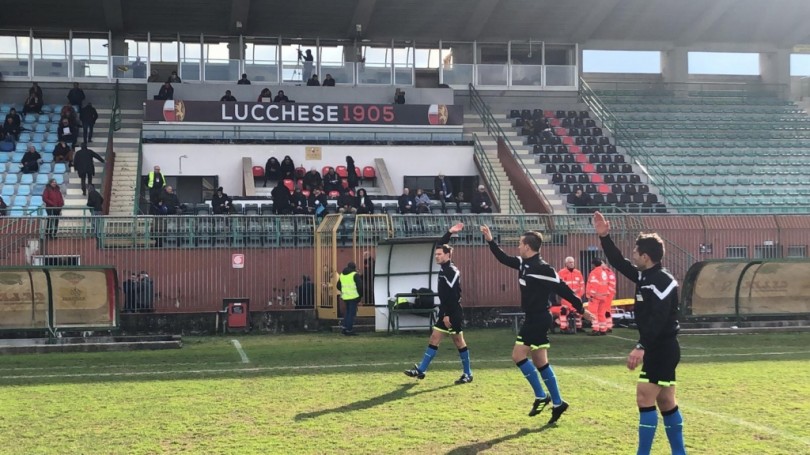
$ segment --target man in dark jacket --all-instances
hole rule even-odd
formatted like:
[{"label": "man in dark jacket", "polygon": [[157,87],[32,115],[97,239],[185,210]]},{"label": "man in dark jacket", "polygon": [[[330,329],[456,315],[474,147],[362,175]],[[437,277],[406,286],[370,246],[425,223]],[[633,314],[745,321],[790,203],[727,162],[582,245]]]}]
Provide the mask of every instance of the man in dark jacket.
[{"label": "man in dark jacket", "polygon": [[157,201],[158,209],[157,211],[159,215],[172,215],[176,214],[180,205],[178,197],[171,186],[167,185]]},{"label": "man in dark jacket", "polygon": [[282,180],[279,180],[271,192],[271,196],[273,203],[273,213],[279,215],[285,215],[290,214],[291,210],[290,202],[291,196],[289,189],[284,184]]},{"label": "man in dark jacket", "polygon": [[89,191],[87,202],[88,207],[92,208],[94,215],[99,215],[103,214],[103,204],[104,200],[102,195],[97,191],[94,185],[90,184],[87,186]]},{"label": "man in dark jacket", "polygon": [[479,185],[478,190],[473,196],[471,200],[471,211],[476,214],[487,213],[492,213],[492,204],[488,194],[484,185]]},{"label": "man in dark jacket", "polygon": [[85,94],[81,88],[79,87],[79,83],[74,83],[72,88],[67,95],[68,100],[70,105],[74,106],[78,106],[78,110],[81,115],[82,110],[82,106],[86,98]]},{"label": "man in dark jacket", "polygon": [[92,103],[89,103],[80,110],[80,119],[82,123],[83,132],[84,143],[91,143],[93,136],[94,126],[98,118],[97,110],[93,107]]},{"label": "man in dark jacket", "polygon": [[228,195],[223,192],[223,187],[218,187],[216,192],[213,197],[212,201],[213,213],[216,214],[230,214],[232,207],[232,199]]},{"label": "man in dark jacket", "polygon": [[332,74],[326,74],[322,84],[322,86],[328,87],[329,86],[334,87],[335,85],[335,79],[330,75]]},{"label": "man in dark jacket", "polygon": [[345,314],[342,323],[343,330],[342,331],[343,335],[350,336],[357,335],[353,330],[353,325],[357,310],[357,306],[363,295],[362,277],[357,273],[357,265],[353,262],[349,262],[340,275],[336,287],[341,293],[341,298],[344,302],[346,307]]},{"label": "man in dark jacket", "polygon": [[439,200],[443,203],[453,201],[453,187],[449,179],[440,172],[434,180],[434,197]]},{"label": "man in dark jacket", "polygon": [[322,177],[315,167],[313,167],[303,176],[303,185],[304,189],[311,191],[317,188],[321,188],[323,182]]},{"label": "man in dark jacket", "polygon": [[338,198],[337,201],[338,212],[344,214],[353,214],[357,213],[357,209],[355,206],[355,199],[348,190],[342,192]]},{"label": "man in dark jacket", "polygon": [[27,174],[34,173],[38,172],[40,165],[42,161],[41,155],[37,152],[33,145],[29,144],[26,151],[23,156],[21,162],[21,172]]},{"label": "man in dark jacket", "polygon": [[73,158],[74,167],[80,178],[81,182],[82,194],[87,196],[86,187],[87,184],[92,184],[92,178],[95,172],[94,158],[104,164],[104,159],[94,151],[87,148],[86,144],[83,143],[80,148],[75,154]]}]

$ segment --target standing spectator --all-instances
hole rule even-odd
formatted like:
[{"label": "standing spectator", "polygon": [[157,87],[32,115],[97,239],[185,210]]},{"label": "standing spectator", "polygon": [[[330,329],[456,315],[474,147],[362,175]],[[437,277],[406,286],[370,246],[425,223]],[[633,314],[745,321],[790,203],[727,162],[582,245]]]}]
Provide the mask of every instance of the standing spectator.
[{"label": "standing spectator", "polygon": [[138,306],[140,286],[139,274],[133,271],[128,279],[123,283],[122,288],[125,298],[123,313],[132,313],[136,312]]},{"label": "standing spectator", "polygon": [[355,163],[351,156],[346,156],[347,178],[348,187],[353,190],[357,187],[359,181],[359,177]]},{"label": "standing spectator", "polygon": [[9,114],[6,118],[3,128],[2,133],[3,139],[10,137],[15,142],[19,140],[20,132],[20,127],[19,123],[15,123],[14,118]]},{"label": "standing spectator", "polygon": [[273,100],[274,103],[284,103],[289,102],[289,98],[285,95],[283,90],[279,90],[277,94]]},{"label": "standing spectator", "polygon": [[251,81],[248,78],[246,73],[243,73],[237,83],[239,85],[251,85]]},{"label": "standing spectator", "polygon": [[88,186],[89,193],[87,201],[87,206],[93,209],[93,215],[103,215],[103,204],[104,200],[102,195],[97,191],[94,185],[90,184]]},{"label": "standing spectator", "polygon": [[157,215],[173,215],[177,214],[180,207],[180,205],[178,197],[171,186],[167,185],[159,196],[158,200]]},{"label": "standing spectator", "polygon": [[59,142],[63,141],[70,146],[71,149],[75,148],[76,143],[78,138],[78,130],[76,126],[74,126],[68,118],[62,118],[58,127],[57,136]]},{"label": "standing spectator", "polygon": [[271,192],[271,196],[273,203],[273,213],[279,215],[286,215],[291,213],[291,195],[289,189],[284,185],[282,180],[278,180],[276,187],[273,188]]},{"label": "standing spectator", "polygon": [[161,87],[158,94],[153,98],[156,100],[173,100],[173,94],[174,90],[170,82],[166,81]]},{"label": "standing spectator", "polygon": [[406,103],[405,98],[405,91],[400,89],[401,88],[396,88],[394,96],[394,104],[404,104]]},{"label": "standing spectator", "polygon": [[281,171],[280,164],[276,157],[270,157],[266,163],[265,168],[265,175],[264,187],[267,187],[268,180],[273,182],[281,180]]},{"label": "standing spectator", "polygon": [[[319,188],[315,188],[311,193],[307,201],[307,210],[309,214],[314,214],[318,219],[322,218],[326,215],[327,201],[327,195]],[[298,188],[296,191],[300,191]]]},{"label": "standing spectator", "polygon": [[329,167],[327,173],[323,177],[323,182],[324,190],[328,193],[335,191],[341,192],[342,188],[339,176],[338,176],[333,167]]},{"label": "standing spectator", "polygon": [[5,216],[6,216],[7,212],[7,205],[5,201],[3,199],[1,195],[0,198],[0,217]]},{"label": "standing spectator", "polygon": [[22,112],[23,116],[27,115],[29,113],[41,113],[41,109],[43,105],[43,103],[39,97],[35,94],[29,95],[24,104]]},{"label": "standing spectator", "polygon": [[310,49],[307,49],[304,55],[302,56],[299,50],[299,60],[303,56],[303,64],[302,81],[306,82],[309,80],[312,74],[314,65],[314,57]]},{"label": "standing spectator", "polygon": [[487,213],[492,213],[492,204],[489,196],[484,185],[478,185],[478,191],[473,196],[471,200],[471,211],[476,214]]},{"label": "standing spectator", "polygon": [[317,74],[313,74],[307,81],[306,85],[309,86],[319,86],[321,85]]},{"label": "standing spectator", "polygon": [[30,87],[28,92],[29,96],[34,95],[36,95],[38,99],[43,100],[44,98],[43,92],[41,88],[38,84],[37,82],[33,82],[31,87]]},{"label": "standing spectator", "polygon": [[58,218],[61,214],[61,210],[64,205],[64,199],[60,188],[55,179],[50,179],[48,186],[45,189],[43,193],[43,201],[45,204],[48,217],[46,225],[46,235],[51,238],[55,237],[58,227],[59,222]]},{"label": "standing spectator", "polygon": [[147,80],[147,82],[152,82],[152,83],[161,81],[158,70],[156,69],[152,69],[150,73],[150,75]]},{"label": "standing spectator", "polygon": [[311,191],[317,188],[322,188],[323,181],[322,177],[315,167],[313,167],[303,176],[303,185],[304,189]]},{"label": "standing spectator", "polygon": [[79,87],[79,83],[74,83],[72,88],[67,95],[68,100],[70,105],[77,106],[79,114],[81,115],[83,103],[86,98],[85,94],[81,88]]},{"label": "standing spectator", "polygon": [[626,366],[631,371],[642,365],[641,372],[636,384],[636,404],[639,410],[638,441],[637,454],[650,454],[658,423],[656,403],[662,415],[672,454],[685,454],[683,431],[683,418],[679,410],[676,397],[676,370],[680,360],[680,346],[677,338],[680,328],[677,318],[679,305],[677,281],[661,265],[665,252],[664,241],[655,233],[642,234],[637,237],[631,260],[626,259],[610,238],[610,224],[598,210],[593,217],[593,224],[608,262],[620,273],[635,283],[635,315],[640,337],[634,348],[627,357]]},{"label": "standing spectator", "polygon": [[594,257],[591,262],[593,268],[588,277],[586,287],[586,291],[589,301],[589,311],[596,315],[596,321],[593,322],[591,336],[607,336],[608,326],[607,318],[612,318],[611,313],[612,300],[615,295],[616,283],[616,277],[612,270],[597,257]]},{"label": "standing spectator", "polygon": [[415,206],[413,197],[410,195],[409,188],[405,187],[404,186],[402,194],[398,198],[398,208],[400,214],[404,214],[415,213]]},{"label": "standing spectator", "polygon": [[264,88],[258,97],[257,102],[263,102],[268,103],[273,101],[273,96],[271,90],[267,88]]},{"label": "standing spectator", "polygon": [[281,179],[290,179],[295,180],[295,166],[293,160],[287,154],[282,161],[280,167],[281,175]]},{"label": "standing spectator", "polygon": [[331,76],[332,75],[327,73],[323,81],[322,86],[327,87],[334,87],[335,85],[335,79]]},{"label": "standing spectator", "polygon": [[64,162],[70,165],[72,161],[72,149],[68,146],[64,140],[60,140],[54,147],[53,152],[54,163]]},{"label": "standing spectator", "polygon": [[354,200],[354,205],[357,214],[374,214],[374,207],[372,199],[368,196],[366,191],[363,187],[357,190],[357,194]]},{"label": "standing spectator", "polygon": [[441,171],[434,180],[434,194],[437,199],[443,203],[449,202],[453,200],[453,188],[452,184],[449,179]]},{"label": "standing spectator", "polygon": [[315,288],[309,276],[304,275],[302,279],[302,284],[298,286],[297,291],[297,295],[298,297],[296,303],[296,307],[314,307],[315,297]]},{"label": "standing spectator", "polygon": [[416,194],[414,198],[415,209],[415,213],[430,213],[430,199],[426,193],[420,188],[416,189]]},{"label": "standing spectator", "polygon": [[212,201],[213,213],[216,214],[230,214],[232,207],[232,199],[228,195],[223,192],[223,187],[218,187],[213,197]]},{"label": "standing spectator", "polygon": [[221,102],[236,102],[237,100],[232,94],[230,90],[226,90],[225,94],[220,99]]},{"label": "standing spectator", "polygon": [[182,83],[182,81],[180,77],[178,75],[177,71],[173,71],[168,79],[169,84],[170,83]]},{"label": "standing spectator", "polygon": [[149,195],[150,209],[153,214],[157,214],[154,209],[157,207],[159,198],[166,184],[164,176],[162,175],[160,166],[155,165],[152,172],[149,173],[147,177],[147,187],[149,191]]},{"label": "standing spectator", "polygon": [[26,151],[23,156],[21,162],[21,167],[20,172],[26,174],[35,173],[39,171],[39,166],[42,162],[41,156],[36,150],[33,144],[29,144]]},{"label": "standing spectator", "polygon": [[139,301],[138,312],[154,312],[154,284],[152,279],[145,271],[141,271],[140,276]]},{"label": "standing spectator", "polygon": [[357,265],[353,262],[349,262],[340,275],[336,286],[345,305],[345,315],[342,322],[343,329],[342,334],[346,336],[353,336],[357,334],[353,330],[353,325],[357,310],[357,306],[363,296],[363,289],[361,276],[357,272]]},{"label": "standing spectator", "polygon": [[80,114],[83,130],[83,138],[85,143],[91,143],[93,140],[93,136],[94,126],[98,118],[97,110],[93,107],[92,103],[89,103],[81,109]]},{"label": "standing spectator", "polygon": [[78,151],[74,155],[73,160],[74,168],[77,172],[81,181],[82,194],[86,196],[86,184],[92,184],[92,179],[95,173],[95,165],[93,161],[95,159],[104,164],[104,159],[94,151],[87,148],[86,144],[83,143]]},{"label": "standing spectator", "polygon": [[374,295],[375,259],[368,250],[362,254],[364,258],[363,279],[363,285],[365,300],[364,300],[367,305],[374,305]]},{"label": "standing spectator", "polygon": [[353,214],[357,213],[357,209],[355,206],[355,197],[347,190],[342,192],[341,193],[337,200],[338,213],[345,214]]},{"label": "standing spectator", "polygon": [[[558,272],[560,279],[565,282],[580,299],[583,299],[585,295],[585,283],[584,278],[580,270],[575,267],[576,263],[574,258],[570,256],[564,259],[564,268]],[[571,302],[561,298],[560,306],[565,308],[565,312],[560,308],[559,322],[561,331],[564,333],[569,330],[568,321],[568,315],[572,313],[575,315],[576,327],[579,330],[582,326],[581,317],[577,314]]]}]

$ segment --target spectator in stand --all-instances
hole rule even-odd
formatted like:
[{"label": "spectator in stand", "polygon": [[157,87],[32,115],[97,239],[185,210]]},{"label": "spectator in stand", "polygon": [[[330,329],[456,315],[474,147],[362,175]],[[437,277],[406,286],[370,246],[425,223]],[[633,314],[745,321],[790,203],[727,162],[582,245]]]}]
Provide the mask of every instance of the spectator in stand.
[{"label": "spectator in stand", "polygon": [[89,183],[88,188],[89,192],[87,202],[87,206],[93,209],[93,215],[103,215],[103,204],[104,200],[102,195],[97,191],[94,185],[90,184]]},{"label": "spectator in stand", "polygon": [[76,126],[72,125],[68,118],[62,118],[59,126],[57,131],[58,141],[63,141],[70,145],[71,149],[75,148],[77,140],[78,134],[78,130]]},{"label": "spectator in stand", "polygon": [[271,90],[267,88],[263,88],[261,92],[257,99],[257,102],[266,102],[268,103],[273,101],[273,96]]},{"label": "spectator in stand", "polygon": [[29,113],[35,113],[40,114],[43,104],[42,100],[35,94],[29,95],[24,104],[22,112],[23,116],[27,115]]},{"label": "spectator in stand", "polygon": [[10,113],[6,118],[6,120],[3,126],[2,134],[3,138],[10,137],[15,141],[19,141],[20,131],[20,126],[14,120]]},{"label": "spectator in stand", "polygon": [[77,172],[81,181],[82,194],[86,196],[86,185],[92,185],[92,179],[95,173],[95,165],[93,161],[95,159],[104,164],[104,159],[94,151],[87,148],[86,144],[83,143],[78,151],[74,155],[73,160],[74,168]]},{"label": "spectator in stand", "polygon": [[299,59],[303,59],[302,81],[308,81],[311,77],[314,65],[314,57],[310,49],[307,49],[303,55],[299,52]]},{"label": "spectator in stand", "polygon": [[405,98],[405,91],[404,91],[399,88],[398,87],[395,91],[394,98],[394,104],[404,104],[406,103]]},{"label": "spectator in stand", "polygon": [[57,163],[62,162],[67,163],[70,167],[72,160],[73,150],[68,146],[64,140],[60,140],[56,145],[53,150],[53,154],[54,162]]},{"label": "spectator in stand", "polygon": [[29,144],[26,151],[23,156],[21,160],[21,167],[20,172],[26,174],[35,173],[39,171],[39,166],[42,162],[42,157],[36,150],[33,144]]},{"label": "spectator in stand", "polygon": [[323,81],[322,86],[327,87],[327,86],[332,87],[336,86],[335,85],[335,79],[331,76],[332,75],[327,73]]},{"label": "spectator in stand", "polygon": [[357,214],[374,214],[374,207],[372,199],[368,196],[366,191],[363,187],[357,190],[357,194],[354,200],[354,205]]},{"label": "spectator in stand", "polygon": [[178,75],[177,71],[173,71],[168,79],[169,84],[170,83],[182,83],[182,81],[180,77]]},{"label": "spectator in stand", "polygon": [[0,217],[5,216],[6,216],[7,212],[7,205],[3,199],[1,195],[0,197]]},{"label": "spectator in stand", "polygon": [[434,194],[437,199],[443,203],[450,202],[453,200],[453,187],[449,179],[441,172],[440,172],[434,180]]},{"label": "spectator in stand", "polygon": [[94,126],[98,118],[97,110],[93,107],[92,103],[89,103],[83,107],[80,113],[80,117],[83,129],[83,138],[85,143],[90,143],[94,140],[92,138],[93,136]]},{"label": "spectator in stand", "polygon": [[575,193],[569,195],[568,202],[575,207],[576,213],[580,214],[593,212],[593,201],[590,195],[586,193],[584,193],[582,189],[578,188]]},{"label": "spectator in stand", "polygon": [[160,166],[155,165],[152,172],[147,175],[146,186],[149,190],[149,195],[150,209],[152,214],[156,214],[155,209],[157,208],[159,199],[166,184],[165,177],[162,175]]},{"label": "spectator in stand", "polygon": [[337,200],[338,213],[345,214],[353,214],[357,213],[357,209],[355,205],[355,198],[349,190],[341,192]]},{"label": "spectator in stand", "polygon": [[212,206],[214,214],[230,214],[232,209],[232,198],[227,195],[223,190],[223,187],[218,187],[212,199]]},{"label": "spectator in stand", "polygon": [[73,106],[68,104],[63,106],[60,111],[60,123],[62,119],[67,119],[69,122],[71,127],[78,127],[79,119],[77,115],[76,111]]},{"label": "spectator in stand", "polygon": [[307,81],[306,85],[309,86],[319,86],[321,85],[317,74],[313,74]]},{"label": "spectator in stand", "polygon": [[476,214],[487,213],[492,213],[492,204],[489,196],[484,185],[478,185],[478,191],[473,196],[471,202],[471,211]]},{"label": "spectator in stand", "polygon": [[122,288],[125,299],[123,313],[136,313],[139,297],[140,280],[137,272],[132,271],[129,279],[123,281]]},{"label": "spectator in stand", "polygon": [[326,215],[327,201],[327,195],[319,188],[315,188],[311,193],[308,198],[307,203],[307,210],[309,214],[317,215],[315,217],[321,218]]},{"label": "spectator in stand", "polygon": [[238,80],[237,84],[240,85],[251,85],[251,81],[247,78],[247,74],[245,73],[243,73],[241,77],[242,78]]},{"label": "spectator in stand", "polygon": [[177,214],[180,207],[179,199],[172,186],[167,185],[159,196],[157,204],[157,215],[173,215]]},{"label": "spectator in stand", "polygon": [[323,177],[323,181],[324,191],[328,193],[335,191],[341,192],[342,188],[340,178],[333,167],[329,167],[327,173]]},{"label": "spectator in stand", "polygon": [[161,81],[158,70],[156,69],[152,69],[149,77],[146,82],[152,82],[152,83]]},{"label": "spectator in stand", "polygon": [[136,57],[136,60],[132,64],[133,78],[138,79],[142,79],[146,77],[146,64],[142,61],[140,57]]},{"label": "spectator in stand", "polygon": [[5,120],[6,122],[10,118],[12,119],[17,128],[20,128],[21,122],[21,118],[19,114],[14,107],[11,107],[9,112],[6,116]]},{"label": "spectator in stand", "polygon": [[41,88],[38,84],[37,82],[33,82],[31,87],[30,87],[28,92],[29,96],[32,95],[36,95],[40,100],[44,100],[44,97],[43,92]]},{"label": "spectator in stand", "polygon": [[313,191],[316,188],[322,188],[323,184],[322,178],[320,174],[314,166],[303,176],[303,186],[305,190]]},{"label": "spectator in stand", "polygon": [[402,193],[398,199],[398,208],[400,214],[404,214],[415,213],[415,205],[413,197],[410,194],[409,188],[405,187]]},{"label": "spectator in stand", "polygon": [[284,185],[282,180],[278,180],[277,184],[271,192],[271,196],[273,203],[273,213],[279,215],[286,215],[291,213],[291,195],[289,189]]},{"label": "spectator in stand", "polygon": [[453,198],[452,204],[453,203],[455,204],[457,209],[460,210],[460,205],[462,202],[466,202],[466,198],[464,193],[463,191],[459,191]]},{"label": "spectator in stand", "polygon": [[280,167],[281,175],[281,179],[290,179],[295,180],[295,166],[293,161],[288,154],[282,161]]},{"label": "spectator in stand", "polygon": [[284,103],[289,102],[289,98],[285,95],[283,90],[279,90],[277,94],[273,100],[274,103]]},{"label": "spectator in stand", "polygon": [[297,215],[310,213],[307,198],[303,193],[300,187],[296,187],[290,199],[293,214]]},{"label": "spectator in stand", "polygon": [[83,103],[86,98],[85,94],[81,88],[79,87],[79,83],[74,83],[72,88],[67,95],[68,100],[70,105],[78,107],[78,113],[81,115]]},{"label": "spectator in stand", "polygon": [[220,101],[223,102],[236,102],[237,100],[232,94],[230,90],[226,90],[225,94],[221,97]]},{"label": "spectator in stand", "polygon": [[53,238],[58,230],[58,226],[59,222],[58,218],[61,214],[61,210],[64,205],[64,199],[60,188],[55,179],[50,179],[48,186],[44,190],[42,197],[45,204],[48,217],[46,228],[46,235],[51,238]]},{"label": "spectator in stand", "polygon": [[156,100],[173,100],[173,94],[174,90],[170,82],[166,81],[160,89],[158,94],[153,98]]},{"label": "spectator in stand", "polygon": [[266,163],[265,168],[265,176],[264,187],[267,187],[268,180],[273,182],[281,180],[281,173],[280,164],[276,157],[270,157]]},{"label": "spectator in stand", "polygon": [[348,187],[353,191],[357,186],[359,181],[359,177],[355,163],[351,156],[346,156],[347,178]]},{"label": "spectator in stand", "polygon": [[430,213],[430,199],[428,195],[420,188],[416,189],[416,194],[414,198],[415,208],[415,213]]},{"label": "spectator in stand", "polygon": [[140,279],[138,292],[139,298],[137,312],[154,312],[154,297],[155,299],[154,285],[153,281],[146,271],[140,271]]}]

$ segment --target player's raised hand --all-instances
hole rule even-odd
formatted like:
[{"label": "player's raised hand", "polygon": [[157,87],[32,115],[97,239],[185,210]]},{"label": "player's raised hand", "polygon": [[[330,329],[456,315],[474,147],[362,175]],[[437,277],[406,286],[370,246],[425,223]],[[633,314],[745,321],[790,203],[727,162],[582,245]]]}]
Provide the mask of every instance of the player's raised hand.
[{"label": "player's raised hand", "polygon": [[481,232],[484,236],[484,239],[488,242],[492,241],[493,237],[489,227],[485,225],[483,225],[479,227]]},{"label": "player's raised hand", "polygon": [[596,211],[593,216],[593,224],[595,228],[596,232],[600,237],[604,237],[608,235],[610,230],[610,224],[601,212]]},{"label": "player's raised hand", "polygon": [[450,226],[449,232],[453,234],[456,234],[462,231],[464,226],[464,224],[462,223],[458,223],[451,227]]}]

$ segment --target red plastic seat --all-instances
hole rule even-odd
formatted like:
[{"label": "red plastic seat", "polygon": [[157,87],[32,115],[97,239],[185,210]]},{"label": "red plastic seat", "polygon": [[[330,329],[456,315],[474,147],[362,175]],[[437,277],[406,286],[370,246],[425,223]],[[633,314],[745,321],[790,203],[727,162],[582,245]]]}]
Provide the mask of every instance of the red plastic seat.
[{"label": "red plastic seat", "polygon": [[586,155],[580,154],[574,154],[575,159],[577,163],[583,164],[587,164],[588,162],[588,158]]},{"label": "red plastic seat", "polygon": [[562,141],[564,145],[575,145],[575,141],[573,137],[569,136],[566,136],[562,138]]},{"label": "red plastic seat", "polygon": [[550,119],[549,120],[549,125],[552,127],[558,127],[561,125],[561,121],[560,119],[552,118]]},{"label": "red plastic seat", "polygon": [[600,174],[596,173],[590,173],[589,176],[591,183],[596,184],[604,183],[603,177]]},{"label": "red plastic seat", "polygon": [[264,168],[261,166],[253,166],[252,169],[253,177],[264,177]]},{"label": "red plastic seat", "polygon": [[363,178],[363,174],[361,168],[357,167],[355,167],[355,172],[358,179],[362,179]]},{"label": "red plastic seat", "polygon": [[294,181],[291,179],[284,179],[283,181],[283,185],[292,193],[294,190]]},{"label": "red plastic seat", "polygon": [[567,136],[568,131],[567,128],[559,127],[555,127],[554,130],[555,134],[558,136],[564,137]]},{"label": "red plastic seat", "polygon": [[376,172],[373,166],[365,166],[363,169],[362,174],[358,175],[362,175],[363,179],[368,180],[372,180],[372,181],[376,179]]},{"label": "red plastic seat", "polygon": [[328,193],[328,198],[333,199],[339,198],[340,194],[338,191],[334,190],[333,190]]},{"label": "red plastic seat", "polygon": [[302,194],[306,197],[308,198],[310,195],[310,191],[308,190],[302,190]]},{"label": "red plastic seat", "polygon": [[544,117],[548,119],[555,119],[555,112],[551,110],[544,110],[543,113]]},{"label": "red plastic seat", "polygon": [[349,184],[347,180],[345,179],[341,179],[341,182],[342,188],[347,189],[349,188]]},{"label": "red plastic seat", "polygon": [[327,175],[327,174],[329,170],[330,166],[325,166],[322,168],[322,172],[321,175],[323,176]]},{"label": "red plastic seat", "polygon": [[568,147],[570,153],[577,154],[581,153],[581,147],[578,145],[574,145]]},{"label": "red plastic seat", "polygon": [[604,194],[608,194],[612,193],[611,187],[609,185],[605,184],[599,184],[597,188],[599,192],[600,193]]},{"label": "red plastic seat", "polygon": [[335,168],[335,169],[338,176],[343,179],[348,177],[348,172],[346,166],[340,165]]},{"label": "red plastic seat", "polygon": [[596,172],[594,164],[590,163],[585,163],[583,166],[583,172],[585,173],[592,174]]}]

